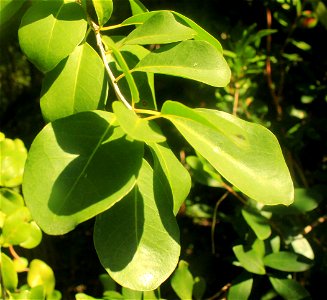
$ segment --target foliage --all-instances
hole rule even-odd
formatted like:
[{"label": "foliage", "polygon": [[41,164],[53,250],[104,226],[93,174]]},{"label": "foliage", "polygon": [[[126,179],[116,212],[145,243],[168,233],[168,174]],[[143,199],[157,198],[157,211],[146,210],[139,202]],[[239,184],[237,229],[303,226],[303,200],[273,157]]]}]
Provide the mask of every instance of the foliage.
[{"label": "foliage", "polygon": [[[323,191],[320,186],[312,188],[289,150],[295,153],[302,147],[299,137],[312,127],[306,126],[305,105],[322,95],[327,88],[319,81],[298,82],[299,90],[286,89],[292,70],[305,65],[306,54],[311,50],[311,44],[296,37],[296,28],[312,29],[324,23],[324,3],[320,1],[265,1],[267,29],[258,29],[258,25],[238,25],[221,33],[222,44],[188,17],[174,11],[158,10],[150,11],[137,0],[128,1],[132,15],[119,20],[124,4],[109,0],[57,1],[34,1],[25,10],[18,33],[20,46],[27,57],[43,74],[40,105],[44,120],[49,123],[38,133],[30,148],[24,174],[23,191],[28,207],[37,223],[46,233],[54,235],[66,234],[82,223],[95,217],[94,242],[100,262],[118,286],[104,286],[103,299],[162,298],[159,287],[167,286],[173,297],[201,299],[210,280],[192,276],[195,261],[186,262],[193,248],[183,249],[185,240],[178,230],[188,216],[196,226],[210,225],[212,255],[217,255],[216,223],[232,228],[237,237],[225,246],[231,251],[227,255],[236,267],[232,278],[227,275],[223,282],[230,282],[211,298],[226,294],[228,299],[269,298],[278,295],[286,299],[301,299],[310,297],[303,284],[317,257],[304,226],[315,217]],[[180,77],[197,92],[186,92],[176,101],[158,99],[159,92],[155,86],[161,74],[173,76],[172,83]],[[279,50],[271,40],[282,35],[286,36],[284,45]],[[217,87],[215,97],[202,97],[207,85],[211,91]],[[222,211],[227,203],[239,199],[226,214]],[[301,108],[292,97],[291,91],[301,95]],[[75,299],[93,299],[80,292]],[[175,155],[182,145],[181,162]],[[167,89],[174,90],[167,77]],[[196,190],[202,190],[201,197],[196,196]],[[9,18],[8,9],[1,12]],[[278,140],[284,141],[281,149]],[[22,8],[17,1],[17,11]],[[215,101],[218,110],[212,108]]]},{"label": "foliage", "polygon": [[[0,226],[1,230],[0,241],[0,292],[2,299],[34,299],[61,300],[61,293],[55,289],[55,278],[52,269],[44,262],[38,259],[34,259],[30,262],[24,257],[19,256],[14,249],[14,246],[30,249],[35,248],[41,241],[42,237],[42,233],[39,227],[32,218],[29,210],[25,205],[24,200],[20,192],[20,188],[22,181],[22,177],[27,151],[22,141],[18,139],[13,140],[6,138],[4,134],[0,132],[0,159],[1,169],[0,208]],[[23,285],[20,284],[18,274],[27,272],[27,283]],[[6,254],[4,249],[9,249],[10,255]]]}]

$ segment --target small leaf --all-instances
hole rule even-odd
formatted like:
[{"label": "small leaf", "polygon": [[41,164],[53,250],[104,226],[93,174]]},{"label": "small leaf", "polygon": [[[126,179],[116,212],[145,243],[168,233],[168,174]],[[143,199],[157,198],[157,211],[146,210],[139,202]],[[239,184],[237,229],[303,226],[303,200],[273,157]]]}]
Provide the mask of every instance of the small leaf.
[{"label": "small leaf", "polygon": [[301,234],[299,235],[294,237],[294,240],[292,240],[291,245],[295,253],[297,253],[309,259],[314,260],[315,256],[312,248],[308,240]]},{"label": "small leaf", "polygon": [[291,279],[284,278],[280,278],[269,276],[269,279],[272,285],[278,294],[282,296],[285,299],[300,300],[311,299],[310,295],[306,289],[296,281]]},{"label": "small leaf", "polygon": [[0,188],[0,211],[6,215],[9,215],[13,213],[17,210],[25,205],[24,202],[23,197],[18,193],[11,189],[4,188]]},{"label": "small leaf", "polygon": [[0,140],[0,186],[11,187],[19,186],[22,182],[24,167],[27,155],[27,151],[25,147],[23,142],[19,139],[13,139],[4,138]]},{"label": "small leaf", "polygon": [[179,231],[177,223],[172,211],[172,199],[168,198],[160,179],[152,170],[148,163],[144,161],[134,188],[127,196],[101,215],[97,216],[94,231],[94,243],[101,263],[112,278],[121,285],[130,289],[142,291],[149,291],[155,289],[170,276],[177,264],[180,252],[179,239]]},{"label": "small leaf", "polygon": [[182,260],[181,260],[178,265],[178,266],[171,279],[171,285],[173,289],[180,299],[192,299],[193,284],[194,282],[193,277],[191,273],[188,268],[188,263]]},{"label": "small leaf", "polygon": [[43,116],[46,121],[52,121],[78,112],[99,109],[103,109],[107,98],[108,90],[108,83],[104,67],[102,61],[97,53],[87,42],[75,48],[68,58],[60,63],[57,67],[47,74],[44,78],[41,93],[41,108]]},{"label": "small leaf", "polygon": [[0,260],[0,267],[1,265],[0,272],[1,272],[0,276],[2,277],[3,283],[5,288],[12,292],[16,290],[18,283],[18,277],[17,273],[15,269],[15,266],[13,262],[8,256],[3,253],[1,253]]},{"label": "small leaf", "polygon": [[233,247],[233,251],[238,260],[241,264],[243,268],[244,268],[249,272],[257,274],[262,275],[266,273],[263,262],[262,256],[256,251],[250,248],[248,249],[246,248],[242,245],[238,245]]},{"label": "small leaf", "polygon": [[300,272],[305,271],[311,268],[313,262],[306,258],[301,255],[295,253],[283,251],[279,251],[281,252],[272,253],[265,256],[263,260],[266,267],[267,266],[281,271],[290,272]]},{"label": "small leaf", "polygon": [[199,152],[218,172],[241,191],[250,197],[259,202],[271,205],[276,204],[282,204],[289,205],[293,200],[293,185],[292,180],[277,139],[269,130],[260,125],[247,122],[229,114],[220,111],[205,109],[191,109],[178,102],[166,101],[162,108],[162,116],[171,121],[195,150]]},{"label": "small leaf", "polygon": [[164,74],[177,76],[202,82],[206,84],[218,87],[226,86],[229,83],[231,74],[229,67],[222,54],[213,46],[207,42],[203,41],[188,40],[175,44],[162,46],[157,50],[155,50],[143,58],[135,67],[132,72],[138,71]]},{"label": "small leaf", "polygon": [[34,248],[39,245],[42,239],[42,232],[38,225],[33,221],[30,223],[29,224],[29,237],[19,244],[19,246],[27,249],[31,249]]},{"label": "small leaf", "polygon": [[83,9],[79,4],[71,2],[66,3],[60,0],[52,1],[36,1],[26,12],[22,19],[18,33],[20,46],[31,62],[39,69],[43,72],[47,72],[51,70],[63,59],[68,56],[83,39],[85,35],[87,24]]},{"label": "small leaf", "polygon": [[98,24],[100,27],[104,25],[110,18],[112,14],[113,10],[113,1],[111,0],[92,0],[93,5],[98,19]]},{"label": "small leaf", "polygon": [[206,282],[204,278],[202,277],[197,277],[199,276],[195,277],[193,287],[193,296],[195,300],[200,300],[202,299],[206,289]]},{"label": "small leaf", "polygon": [[264,240],[268,238],[271,234],[271,228],[267,219],[258,213],[256,213],[242,209],[242,214],[248,225],[249,225],[256,235],[260,240]]},{"label": "small leaf", "polygon": [[33,259],[30,264],[29,269],[27,276],[27,281],[30,287],[36,287],[40,285],[44,286],[45,293],[48,295],[52,293],[54,289],[55,285],[55,279],[53,271],[47,264],[42,261],[38,259]]},{"label": "small leaf", "polygon": [[155,14],[148,19],[129,34],[124,41],[125,44],[137,44],[141,45],[152,44],[163,44],[176,42],[186,40],[193,38],[197,33],[192,29],[183,25],[176,21],[172,13],[166,11],[162,11]]},{"label": "small leaf", "polygon": [[23,188],[25,199],[34,219],[45,232],[51,234],[63,234],[75,228],[78,224],[91,218],[112,206],[129,192],[133,187],[136,181],[136,176],[141,165],[143,153],[143,143],[127,140],[125,135],[121,128],[114,124],[116,120],[112,113],[101,111],[93,112],[81,112],[62,119],[58,119],[46,126],[37,136],[31,146],[25,169]]},{"label": "small leaf", "polygon": [[19,258],[14,258],[13,261],[16,273],[17,272],[21,272],[25,271],[28,266],[28,262],[29,263],[27,259],[23,257],[17,257]]},{"label": "small leaf", "polygon": [[233,281],[231,286],[228,291],[227,298],[229,300],[247,300],[250,296],[253,284],[253,278],[251,274],[245,272],[240,275],[234,280]]},{"label": "small leaf", "polygon": [[129,109],[121,102],[115,101],[112,106],[118,122],[124,131],[132,138],[136,140],[147,142],[164,142],[166,139],[164,135],[162,134],[160,129],[157,124],[153,121],[148,121],[137,116],[135,112]]},{"label": "small leaf", "polygon": [[168,184],[167,189],[170,189],[173,197],[174,204],[173,211],[176,216],[182,204],[185,200],[189,193],[191,188],[191,180],[190,176],[188,172],[176,157],[167,144],[163,143],[160,144],[156,143],[149,143],[148,145],[150,146],[153,154],[154,160],[154,168],[155,174],[161,174],[162,182],[164,184]]}]

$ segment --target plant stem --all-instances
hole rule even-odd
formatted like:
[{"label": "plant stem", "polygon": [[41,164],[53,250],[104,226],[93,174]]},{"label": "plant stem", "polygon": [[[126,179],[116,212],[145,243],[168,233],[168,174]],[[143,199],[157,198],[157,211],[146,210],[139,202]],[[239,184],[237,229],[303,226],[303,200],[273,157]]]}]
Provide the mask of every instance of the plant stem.
[{"label": "plant stem", "polygon": [[92,21],[90,21],[90,22],[95,33],[97,43],[105,68],[108,74],[115,92],[118,99],[122,101],[128,109],[132,110],[132,106],[129,103],[125,98],[120,90],[115,77],[110,68],[109,65],[108,61],[106,57],[106,53],[103,45],[101,35],[99,30],[99,26]]}]

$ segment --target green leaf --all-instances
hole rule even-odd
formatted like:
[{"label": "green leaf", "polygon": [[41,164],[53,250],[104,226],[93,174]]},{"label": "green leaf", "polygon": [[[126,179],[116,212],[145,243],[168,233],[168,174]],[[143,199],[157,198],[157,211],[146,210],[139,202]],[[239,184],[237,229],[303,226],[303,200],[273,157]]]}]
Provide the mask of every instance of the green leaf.
[{"label": "green leaf", "polygon": [[193,296],[195,300],[199,300],[203,299],[203,296],[205,292],[206,288],[206,282],[204,278],[202,277],[197,277],[199,276],[195,277],[193,287]]},{"label": "green leaf", "polygon": [[179,239],[179,229],[171,208],[173,200],[168,198],[160,179],[152,170],[148,163],[143,161],[135,187],[127,196],[111,208],[97,217],[94,229],[94,243],[101,263],[112,278],[121,285],[130,289],[142,291],[149,291],[155,289],[170,276],[177,264],[180,252]]},{"label": "green leaf", "polygon": [[258,252],[251,248],[247,248],[242,245],[238,245],[233,247],[233,251],[238,260],[241,264],[243,268],[247,270],[249,272],[261,275],[263,275],[266,273],[262,257]]},{"label": "green leaf", "polygon": [[300,272],[305,271],[311,268],[312,264],[312,261],[308,259],[301,255],[295,253],[284,251],[279,251],[281,252],[272,253],[265,256],[263,260],[265,265],[274,269],[287,272]]},{"label": "green leaf", "polygon": [[260,240],[264,240],[268,238],[271,234],[271,228],[267,219],[258,213],[256,213],[243,209],[242,210],[242,214],[244,218],[248,225],[249,225],[256,235]]},{"label": "green leaf", "polygon": [[142,300],[143,292],[141,291],[137,291],[133,290],[123,287],[122,290],[122,294],[124,298],[125,299]]},{"label": "green leaf", "polygon": [[31,62],[39,69],[43,72],[47,72],[51,70],[63,59],[68,56],[83,39],[85,35],[87,24],[83,9],[79,4],[71,2],[66,3],[60,0],[52,1],[36,1],[26,12],[22,19],[21,25],[18,33],[20,46]]},{"label": "green leaf", "polygon": [[157,292],[153,290],[151,291],[144,291],[143,294],[143,300],[161,300],[161,299],[157,294],[159,293],[155,293]]},{"label": "green leaf", "polygon": [[3,243],[5,246],[12,245],[17,245],[25,241],[29,238],[31,227],[28,222],[30,218],[30,213],[26,207],[21,207],[13,213],[6,218],[3,225],[2,232]]},{"label": "green leaf", "polygon": [[45,127],[37,136],[31,146],[25,169],[23,187],[24,194],[26,202],[31,211],[33,218],[44,231],[49,234],[63,234],[75,228],[78,224],[91,218],[112,206],[129,192],[133,187],[136,181],[136,176],[141,165],[143,153],[143,143],[128,140],[121,129],[115,123],[115,116],[109,112],[99,111],[81,112],[62,119],[58,119]]},{"label": "green leaf", "polygon": [[291,279],[284,278],[280,278],[269,276],[269,279],[273,287],[279,295],[281,295],[284,299],[297,300],[311,299],[310,295],[306,289],[296,281]]},{"label": "green leaf", "polygon": [[172,195],[174,204],[173,211],[176,216],[182,204],[188,195],[190,191],[191,187],[191,178],[188,172],[176,157],[166,143],[147,143],[151,148],[154,160],[154,170],[155,174],[160,174],[162,179],[162,183],[167,185],[167,189],[171,190]]},{"label": "green leaf", "polygon": [[3,135],[3,138],[0,138],[0,186],[13,187],[20,185],[22,183],[22,179],[24,168],[25,161],[27,156],[27,151],[25,147],[23,142],[19,139],[14,139],[14,140],[6,138]]},{"label": "green leaf", "polygon": [[82,293],[78,293],[75,295],[75,299],[78,300],[102,300],[104,299],[95,298],[86,294]]},{"label": "green leaf", "polygon": [[24,206],[24,201],[22,196],[18,193],[10,189],[5,188],[1,188],[3,189],[0,189],[0,211],[6,215],[10,215],[18,209]]},{"label": "green leaf", "polygon": [[16,290],[18,283],[18,276],[16,270],[15,272],[15,267],[13,262],[8,256],[3,253],[1,253],[0,260],[0,264],[1,268],[0,269],[1,275],[3,282],[5,288],[12,292]]},{"label": "green leaf", "polygon": [[108,83],[104,67],[101,59],[94,49],[88,43],[84,43],[76,47],[66,60],[62,61],[55,69],[46,74],[43,83],[41,94],[41,108],[43,116],[47,121],[52,121],[78,112],[99,109],[103,109],[107,98],[108,90]]},{"label": "green leaf", "polygon": [[194,38],[196,40],[201,40],[206,41],[215,47],[219,52],[223,53],[223,49],[219,41],[192,20],[181,14],[177,12],[173,11],[171,12],[177,17],[177,21],[178,21],[183,24],[183,23],[193,29],[197,34]]},{"label": "green leaf", "polygon": [[244,272],[233,280],[232,284],[228,291],[227,298],[229,300],[247,300],[250,296],[253,284],[253,279],[252,275],[246,272]]},{"label": "green leaf", "polygon": [[188,268],[188,263],[182,260],[179,263],[177,268],[172,276],[171,281],[171,285],[173,289],[180,299],[192,299],[193,284],[194,282],[193,277],[191,273]]},{"label": "green leaf", "polygon": [[37,259],[33,259],[30,264],[29,269],[27,276],[27,281],[29,285],[29,286],[34,287],[41,285],[43,286],[46,294],[48,295],[52,293],[54,289],[55,285],[55,279],[53,271],[46,263],[41,260]]},{"label": "green leaf", "polygon": [[129,110],[122,102],[115,101],[112,106],[116,117],[119,124],[124,131],[132,138],[136,140],[147,142],[163,142],[167,139],[165,137],[161,132],[159,126],[153,121],[148,121],[137,116],[137,115],[133,110]]},{"label": "green leaf", "polygon": [[295,236],[293,240],[291,241],[291,245],[295,253],[297,253],[309,259],[314,260],[315,256],[312,248],[308,240],[301,234],[300,234],[296,236]]},{"label": "green leaf", "polygon": [[170,43],[192,39],[197,33],[192,29],[183,25],[176,21],[172,13],[166,11],[162,11],[155,14],[148,19],[129,34],[124,41],[125,44],[137,44],[141,45],[152,44],[163,44]]},{"label": "green leaf", "polygon": [[42,239],[42,232],[38,225],[33,221],[32,222],[28,224],[30,228],[29,229],[29,234],[27,239],[26,239],[18,245],[24,248],[29,249],[30,249],[34,248],[39,245]]},{"label": "green leaf", "polygon": [[106,273],[99,275],[99,278],[103,287],[103,290],[106,291],[112,290],[116,290],[116,286],[117,286],[116,282]]},{"label": "green leaf", "polygon": [[98,19],[98,24],[100,27],[104,25],[110,18],[112,14],[113,10],[113,1],[111,0],[92,0],[93,5]]},{"label": "green leaf", "polygon": [[229,67],[222,54],[213,46],[207,42],[203,41],[188,40],[179,43],[162,46],[158,49],[150,53],[141,60],[135,67],[132,72],[138,71],[164,74],[177,76],[202,82],[206,84],[218,87],[225,86],[229,83],[231,74]]},{"label": "green leaf", "polygon": [[203,109],[191,109],[178,102],[166,101],[162,108],[162,116],[170,120],[190,144],[197,151],[224,177],[241,191],[255,200],[265,204],[282,204],[289,205],[293,200],[293,183],[277,139],[269,130],[260,125],[247,122],[229,114],[215,110]]},{"label": "green leaf", "polygon": [[10,21],[21,8],[22,6],[25,2],[25,0],[1,0],[0,3],[0,26],[3,26],[6,22]]},{"label": "green leaf", "polygon": [[148,11],[146,7],[140,2],[142,1],[136,0],[129,0],[131,9],[132,10],[132,14],[135,15],[146,12]]},{"label": "green leaf", "polygon": [[115,300],[124,299],[123,295],[116,291],[105,291],[103,294],[103,300]]}]

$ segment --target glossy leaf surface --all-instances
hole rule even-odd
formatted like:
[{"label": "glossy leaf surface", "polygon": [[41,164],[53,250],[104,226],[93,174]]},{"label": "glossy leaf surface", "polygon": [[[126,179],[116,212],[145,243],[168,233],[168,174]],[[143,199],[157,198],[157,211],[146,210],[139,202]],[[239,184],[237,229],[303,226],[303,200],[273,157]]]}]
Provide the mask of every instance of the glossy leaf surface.
[{"label": "glossy leaf surface", "polygon": [[18,33],[20,46],[31,62],[39,69],[43,72],[47,72],[51,70],[63,59],[68,56],[83,39],[85,35],[87,24],[83,9],[79,4],[71,2],[66,3],[60,0],[52,1],[36,1],[27,11],[23,17],[20,28]]},{"label": "glossy leaf surface", "polygon": [[137,44],[141,45],[152,44],[163,44],[176,42],[186,40],[193,38],[197,34],[194,30],[177,22],[174,17],[171,13],[166,11],[162,11],[157,13],[153,15],[129,34],[124,41],[124,43],[129,44]]},{"label": "glossy leaf surface", "polygon": [[123,130],[132,138],[140,141],[149,142],[163,142],[167,139],[165,137],[161,132],[159,126],[153,121],[148,121],[139,117],[134,111],[130,110],[121,102],[115,101],[112,106],[116,117],[118,122]]},{"label": "glossy leaf surface", "polygon": [[139,142],[127,140],[121,128],[114,124],[115,118],[111,113],[98,111],[92,112],[82,112],[65,118],[59,119],[48,125],[41,131],[32,144],[25,169],[23,188],[26,202],[31,211],[33,218],[44,231],[50,234],[62,234],[71,230],[78,224],[92,217],[109,208],[127,194],[133,187],[136,181],[136,176],[141,164],[143,153],[143,145]]},{"label": "glossy leaf surface", "polygon": [[75,48],[75,49],[69,56],[67,60],[62,61],[54,70],[46,74],[43,83],[41,94],[41,108],[43,116],[47,121],[52,121],[78,112],[99,109],[103,109],[107,98],[108,88],[107,79],[102,61],[97,53],[87,42]]},{"label": "glossy leaf surface", "polygon": [[174,270],[177,264],[180,251],[178,226],[172,210],[172,200],[167,194],[159,176],[153,172],[148,163],[144,161],[134,188],[127,196],[108,210],[97,217],[94,230],[94,240],[97,253],[102,264],[112,278],[123,286],[135,290],[148,291],[156,289],[161,283],[165,281]]},{"label": "glossy leaf surface", "polygon": [[225,86],[230,82],[230,69],[222,54],[213,46],[207,42],[203,41],[188,40],[177,44],[165,45],[147,55],[138,63],[132,71],[137,71],[157,73],[177,76],[202,82],[206,84],[218,87]]},{"label": "glossy leaf surface", "polygon": [[293,184],[278,142],[275,136],[267,129],[262,126],[244,121],[238,118],[226,113],[214,110],[204,109],[191,109],[177,102],[170,101],[166,101],[162,108],[162,112],[163,116],[171,121],[195,150],[199,152],[219,173],[234,185],[241,191],[253,199],[266,204],[284,204],[289,205],[293,200]]}]

